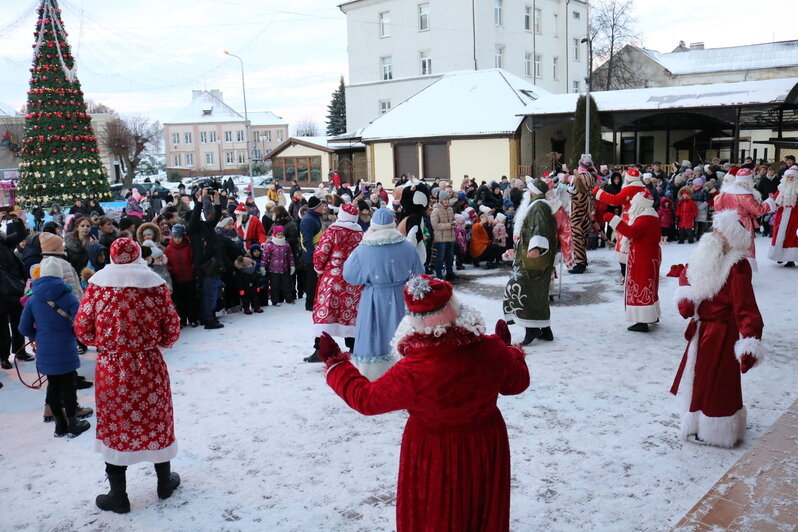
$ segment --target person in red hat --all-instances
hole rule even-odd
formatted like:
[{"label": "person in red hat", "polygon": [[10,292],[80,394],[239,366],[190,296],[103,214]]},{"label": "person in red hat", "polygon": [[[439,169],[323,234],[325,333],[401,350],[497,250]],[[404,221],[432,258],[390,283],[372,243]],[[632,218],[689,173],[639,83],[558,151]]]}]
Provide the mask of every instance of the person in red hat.
[{"label": "person in red hat", "polygon": [[627,273],[624,284],[625,302],[626,319],[634,324],[627,329],[634,332],[649,332],[649,324],[657,322],[661,314],[658,295],[661,258],[659,218],[653,207],[653,200],[641,191],[632,198],[629,210],[629,221],[625,224],[620,217],[609,212],[604,214],[604,220],[629,242]]},{"label": "person in red hat", "polygon": [[787,267],[793,267],[798,259],[798,212],[795,208],[798,197],[798,167],[793,167],[784,172],[782,180],[778,187],[775,200],[777,206],[771,244],[768,254],[769,258],[780,263],[785,262]]},{"label": "person in red hat", "polygon": [[497,406],[498,395],[520,395],[529,385],[530,379],[522,348],[510,345],[510,334],[504,321],[497,322],[495,335],[486,335],[484,321],[477,310],[460,303],[453,297],[450,283],[422,275],[410,279],[403,290],[408,313],[401,322],[393,341],[397,354],[402,358],[380,378],[372,382],[363,376],[327,334],[322,337],[319,353],[327,367],[326,382],[351,408],[367,416],[407,409],[409,414],[401,445],[397,493],[397,530],[401,532],[422,530],[481,531],[508,531],[510,519],[510,450],[505,422]]},{"label": "person in red hat", "polygon": [[307,362],[322,362],[318,355],[318,343],[322,333],[343,337],[347,346],[350,350],[354,349],[356,318],[363,286],[347,283],[343,275],[343,265],[354,250],[360,243],[364,233],[357,222],[359,214],[357,207],[351,204],[343,204],[339,210],[336,221],[322,233],[313,253],[313,268],[319,277],[312,312],[314,338],[314,351],[312,355],[303,359]]},{"label": "person in red hat", "polygon": [[742,402],[741,375],[762,361],[765,350],[761,342],[764,325],[752,285],[752,270],[749,262],[745,260],[751,238],[748,230],[741,225],[734,209],[717,212],[713,221],[713,231],[704,235],[690,258],[687,268],[683,270],[675,297],[681,317],[691,319],[685,334],[688,344],[677,372],[671,391],[677,398],[681,415],[681,437],[692,443],[732,448],[745,436],[746,410]]},{"label": "person in red hat", "polygon": [[[629,220],[629,211],[631,207],[631,201],[639,192],[648,191],[641,179],[641,175],[640,170],[634,167],[629,167],[625,174],[623,186],[619,194],[611,194],[604,191],[598,186],[594,187],[593,194],[597,200],[612,206],[620,206],[622,209],[621,221],[628,224]],[[629,246],[628,242],[624,236],[620,235],[616,243],[616,258],[620,264],[622,277],[626,275],[626,268],[628,260]],[[651,192],[646,192],[649,196]]]},{"label": "person in red hat", "polygon": [[239,235],[244,241],[244,249],[249,249],[252,244],[262,245],[267,242],[267,233],[261,221],[256,216],[251,216],[248,207],[243,203],[239,203],[234,211],[236,219],[235,228]]},{"label": "person in red hat", "polygon": [[95,394],[97,408],[96,433],[96,449],[103,455],[111,492],[97,496],[96,505],[103,510],[124,513],[131,511],[126,488],[126,467],[140,462],[154,462],[157,478],[157,492],[160,499],[168,498],[180,482],[179,476],[170,470],[170,461],[178,454],[174,426],[172,397],[168,371],[159,348],[169,348],[179,339],[180,319],[171,301],[170,293],[163,279],[150,269],[142,258],[140,246],[130,238],[119,238],[110,247],[111,263],[95,273],[90,279],[74,322],[75,332],[80,342],[97,347]]},{"label": "person in red hat", "polygon": [[766,201],[762,202],[758,192],[755,192],[753,182],[753,170],[745,165],[737,170],[733,185],[728,186],[724,183],[720,193],[714,200],[714,207],[717,212],[724,210],[735,210],[741,223],[749,232],[751,236],[747,257],[754,272],[758,270],[756,259],[756,250],[754,240],[756,230],[759,226],[758,219],[762,216],[777,209],[774,199],[765,198]]}]

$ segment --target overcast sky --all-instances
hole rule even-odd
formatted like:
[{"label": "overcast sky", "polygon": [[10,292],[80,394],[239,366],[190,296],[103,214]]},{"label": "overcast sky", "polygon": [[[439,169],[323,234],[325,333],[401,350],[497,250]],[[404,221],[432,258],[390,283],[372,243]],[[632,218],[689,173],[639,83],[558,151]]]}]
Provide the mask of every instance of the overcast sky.
[{"label": "overcast sky", "polygon": [[[171,0],[61,0],[62,18],[78,63],[78,75],[87,97],[111,106],[122,114],[141,114],[165,122],[191,101],[191,89],[221,89],[227,103],[243,112],[239,61],[223,55],[225,49],[243,58],[249,111],[271,110],[292,124],[306,117],[318,123],[323,134],[327,105],[342,73],[347,78],[346,21],[335,0],[197,0],[190,2]],[[795,0],[765,0],[759,4],[741,0],[636,0],[635,15],[644,46],[664,52],[672,50],[681,39],[687,42],[703,41],[710,48],[798,38],[798,24],[794,24]],[[0,101],[18,109],[26,102],[36,13],[39,0],[0,0]]]}]

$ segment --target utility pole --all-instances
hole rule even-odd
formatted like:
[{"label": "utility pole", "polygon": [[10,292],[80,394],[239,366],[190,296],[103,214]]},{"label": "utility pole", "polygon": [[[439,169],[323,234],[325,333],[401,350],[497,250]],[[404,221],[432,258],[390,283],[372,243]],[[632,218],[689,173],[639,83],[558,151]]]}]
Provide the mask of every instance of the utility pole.
[{"label": "utility pole", "polygon": [[590,94],[592,79],[592,40],[588,37],[581,39],[581,43],[587,43],[588,47],[588,72],[585,78],[586,88],[586,105],[585,138],[585,153],[590,154]]},{"label": "utility pole", "polygon": [[250,182],[250,192],[254,197],[254,187],[252,167],[252,155],[250,147],[250,124],[248,116],[246,93],[243,61],[240,57],[225,50],[224,53],[237,59],[240,63],[242,82],[242,86],[244,105],[245,117],[245,127],[246,145],[248,165],[248,174]]}]

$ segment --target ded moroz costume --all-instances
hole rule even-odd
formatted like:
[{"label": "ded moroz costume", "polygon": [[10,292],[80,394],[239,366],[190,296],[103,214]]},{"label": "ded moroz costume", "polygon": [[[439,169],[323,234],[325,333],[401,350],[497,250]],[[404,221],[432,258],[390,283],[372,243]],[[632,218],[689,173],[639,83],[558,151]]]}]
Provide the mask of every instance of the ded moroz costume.
[{"label": "ded moroz costume", "polygon": [[521,348],[509,346],[510,335],[504,322],[497,323],[496,335],[486,336],[483,319],[476,310],[461,304],[453,297],[450,283],[422,275],[410,280],[403,291],[408,313],[398,328],[393,343],[401,359],[378,380],[369,383],[328,335],[322,339],[320,354],[327,366],[327,383],[353,409],[367,416],[405,409],[410,413],[402,439],[397,490],[396,529],[400,532],[424,530],[445,531],[508,531],[510,515],[510,449],[505,422],[496,404],[498,395],[520,394],[529,386],[529,373]]},{"label": "ded moroz costume", "polygon": [[172,304],[169,291],[163,279],[151,270],[141,258],[141,249],[132,239],[122,238],[113,242],[110,251],[111,262],[92,276],[74,321],[76,334],[80,341],[97,347],[95,394],[97,409],[96,448],[104,458],[111,491],[97,497],[97,507],[123,514],[131,509],[126,490],[126,466],[142,462],[155,462],[159,498],[167,498],[179,484],[179,477],[170,471],[170,461],[177,454],[169,373],[159,348],[172,346],[180,335],[180,320]]},{"label": "ded moroz costume", "polygon": [[[609,205],[616,206],[620,206],[622,210],[621,220],[627,224],[629,220],[629,211],[631,207],[631,201],[637,194],[648,190],[643,183],[641,179],[641,174],[637,168],[632,167],[627,169],[624,178],[624,183],[621,190],[618,194],[611,194],[603,190],[598,186],[594,187],[593,192],[596,199]],[[628,260],[628,242],[625,243],[626,238],[621,234],[616,243],[616,258],[622,266],[622,271],[625,275],[625,266]],[[650,195],[649,191],[646,195]]]},{"label": "ded moroz costume", "polygon": [[769,259],[780,262],[786,262],[786,266],[794,266],[795,261],[798,261],[798,213],[795,208],[798,195],[798,166],[794,166],[784,172],[775,200],[777,207],[771,244],[768,254]]},{"label": "ded moroz costume", "polygon": [[747,411],[743,405],[740,375],[762,360],[764,353],[762,342],[763,321],[758,309],[752,283],[752,269],[746,257],[751,237],[747,229],[740,224],[735,210],[717,212],[713,220],[713,232],[704,234],[680,278],[680,286],[675,295],[680,315],[691,320],[684,335],[688,345],[680,363],[671,391],[678,399],[681,416],[681,436],[691,442],[731,448],[744,437]]},{"label": "ded moroz costume", "polygon": [[649,332],[648,324],[656,322],[660,316],[660,309],[658,296],[659,282],[659,272],[661,261],[659,217],[653,206],[653,201],[641,191],[632,198],[629,210],[628,223],[623,222],[621,218],[608,212],[604,216],[604,220],[615,230],[627,240],[628,244],[627,274],[624,282],[626,320],[634,323],[627,330],[638,332]]}]

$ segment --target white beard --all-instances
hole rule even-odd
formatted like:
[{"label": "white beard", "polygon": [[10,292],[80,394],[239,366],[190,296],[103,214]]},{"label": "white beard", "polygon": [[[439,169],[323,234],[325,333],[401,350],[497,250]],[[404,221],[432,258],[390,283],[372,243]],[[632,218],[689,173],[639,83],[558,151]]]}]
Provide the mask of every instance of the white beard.
[{"label": "white beard", "polygon": [[798,181],[793,180],[792,182],[782,181],[778,187],[779,195],[776,199],[777,205],[785,207],[794,207],[798,198]]}]

